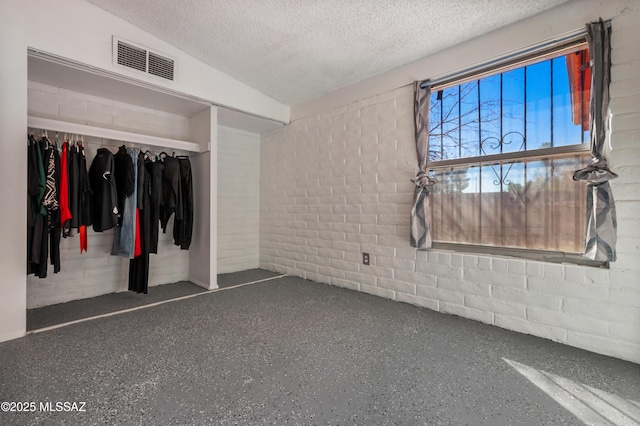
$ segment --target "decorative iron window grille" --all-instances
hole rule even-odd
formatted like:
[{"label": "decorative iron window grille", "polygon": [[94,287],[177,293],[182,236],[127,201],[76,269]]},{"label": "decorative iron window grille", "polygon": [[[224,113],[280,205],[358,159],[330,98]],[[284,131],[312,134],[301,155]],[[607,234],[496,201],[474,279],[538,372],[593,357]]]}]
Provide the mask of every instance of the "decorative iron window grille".
[{"label": "decorative iron window grille", "polygon": [[572,180],[572,173],[588,161],[589,121],[588,117],[589,85],[588,51],[583,44],[577,44],[574,48],[545,53],[543,58],[532,58],[494,74],[483,73],[474,81],[467,75],[462,83],[436,88],[431,94],[429,164],[430,175],[439,181],[432,189],[432,234],[436,245],[449,244],[474,245],[546,252],[576,254],[582,252],[586,199],[583,186]]}]

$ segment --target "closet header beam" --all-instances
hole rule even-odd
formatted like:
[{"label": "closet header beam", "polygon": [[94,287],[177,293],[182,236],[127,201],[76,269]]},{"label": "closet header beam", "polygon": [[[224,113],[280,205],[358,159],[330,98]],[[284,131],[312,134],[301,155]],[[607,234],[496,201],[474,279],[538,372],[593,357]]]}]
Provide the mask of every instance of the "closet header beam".
[{"label": "closet header beam", "polygon": [[32,116],[28,116],[28,127],[43,129],[95,137],[112,140],[164,148],[170,148],[197,153],[205,151],[199,144],[192,142],[159,137],[106,128],[97,127],[81,124],[51,119]]},{"label": "closet header beam", "polygon": [[129,77],[121,74],[88,65],[31,47],[28,47],[27,52],[28,56],[51,62],[112,80],[136,86],[141,88],[198,104],[217,107],[231,112],[240,114],[260,120],[269,122],[277,128],[289,124],[291,121],[283,121],[263,115],[247,111],[223,104],[174,90],[165,87]]}]

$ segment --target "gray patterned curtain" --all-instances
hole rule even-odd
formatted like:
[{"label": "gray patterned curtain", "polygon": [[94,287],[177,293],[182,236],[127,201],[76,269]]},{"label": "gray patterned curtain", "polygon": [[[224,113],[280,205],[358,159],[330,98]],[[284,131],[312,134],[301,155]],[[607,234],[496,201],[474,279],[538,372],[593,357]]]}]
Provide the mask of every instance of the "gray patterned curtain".
[{"label": "gray patterned curtain", "polygon": [[430,201],[428,197],[431,187],[438,181],[429,177],[427,167],[429,148],[429,126],[430,98],[431,90],[430,86],[423,88],[419,87],[421,82],[417,81],[414,84],[414,93],[415,101],[414,105],[415,121],[415,135],[418,165],[419,170],[415,178],[410,180],[415,184],[414,198],[411,210],[411,230],[410,243],[412,247],[421,248],[430,248],[432,244],[430,229],[431,221],[431,216]]},{"label": "gray patterned curtain", "polygon": [[591,62],[591,90],[590,107],[591,135],[590,146],[592,159],[585,168],[579,170],[574,173],[573,179],[587,182],[587,216],[584,257],[594,260],[605,261],[616,261],[616,256],[615,246],[617,237],[616,232],[617,227],[614,200],[611,188],[608,181],[618,176],[608,168],[607,160],[604,155],[604,149],[609,139],[609,90],[611,61],[610,56],[610,28],[601,20],[598,22],[587,24],[587,37]]}]

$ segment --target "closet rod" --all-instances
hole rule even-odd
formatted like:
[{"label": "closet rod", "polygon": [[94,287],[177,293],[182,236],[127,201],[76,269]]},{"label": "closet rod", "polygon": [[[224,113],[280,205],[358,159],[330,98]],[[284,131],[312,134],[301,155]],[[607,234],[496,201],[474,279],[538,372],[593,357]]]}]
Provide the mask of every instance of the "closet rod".
[{"label": "closet rod", "polygon": [[32,116],[28,116],[28,127],[58,131],[113,140],[165,148],[172,148],[185,151],[194,152],[202,152],[205,150],[199,144],[192,142],[159,137],[106,128],[97,127],[81,124],[51,119]]}]

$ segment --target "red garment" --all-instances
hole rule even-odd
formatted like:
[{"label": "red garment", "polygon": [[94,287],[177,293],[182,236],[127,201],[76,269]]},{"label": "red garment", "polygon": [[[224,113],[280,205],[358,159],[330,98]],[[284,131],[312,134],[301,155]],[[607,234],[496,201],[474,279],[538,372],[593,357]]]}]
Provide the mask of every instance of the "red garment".
[{"label": "red garment", "polygon": [[87,239],[87,228],[84,224],[79,226],[80,246],[80,253],[84,252],[82,250],[87,251],[88,244]]},{"label": "red garment", "polygon": [[140,212],[138,208],[136,208],[136,221],[135,225],[136,225],[135,233],[134,256],[135,257],[139,257],[142,253],[141,235],[140,220]]},{"label": "red garment", "polygon": [[60,161],[60,172],[61,170],[60,179],[59,199],[60,217],[60,221],[62,226],[73,217],[69,208],[69,189],[68,166],[67,160],[68,154],[68,142],[64,142],[62,146],[62,151]]}]

